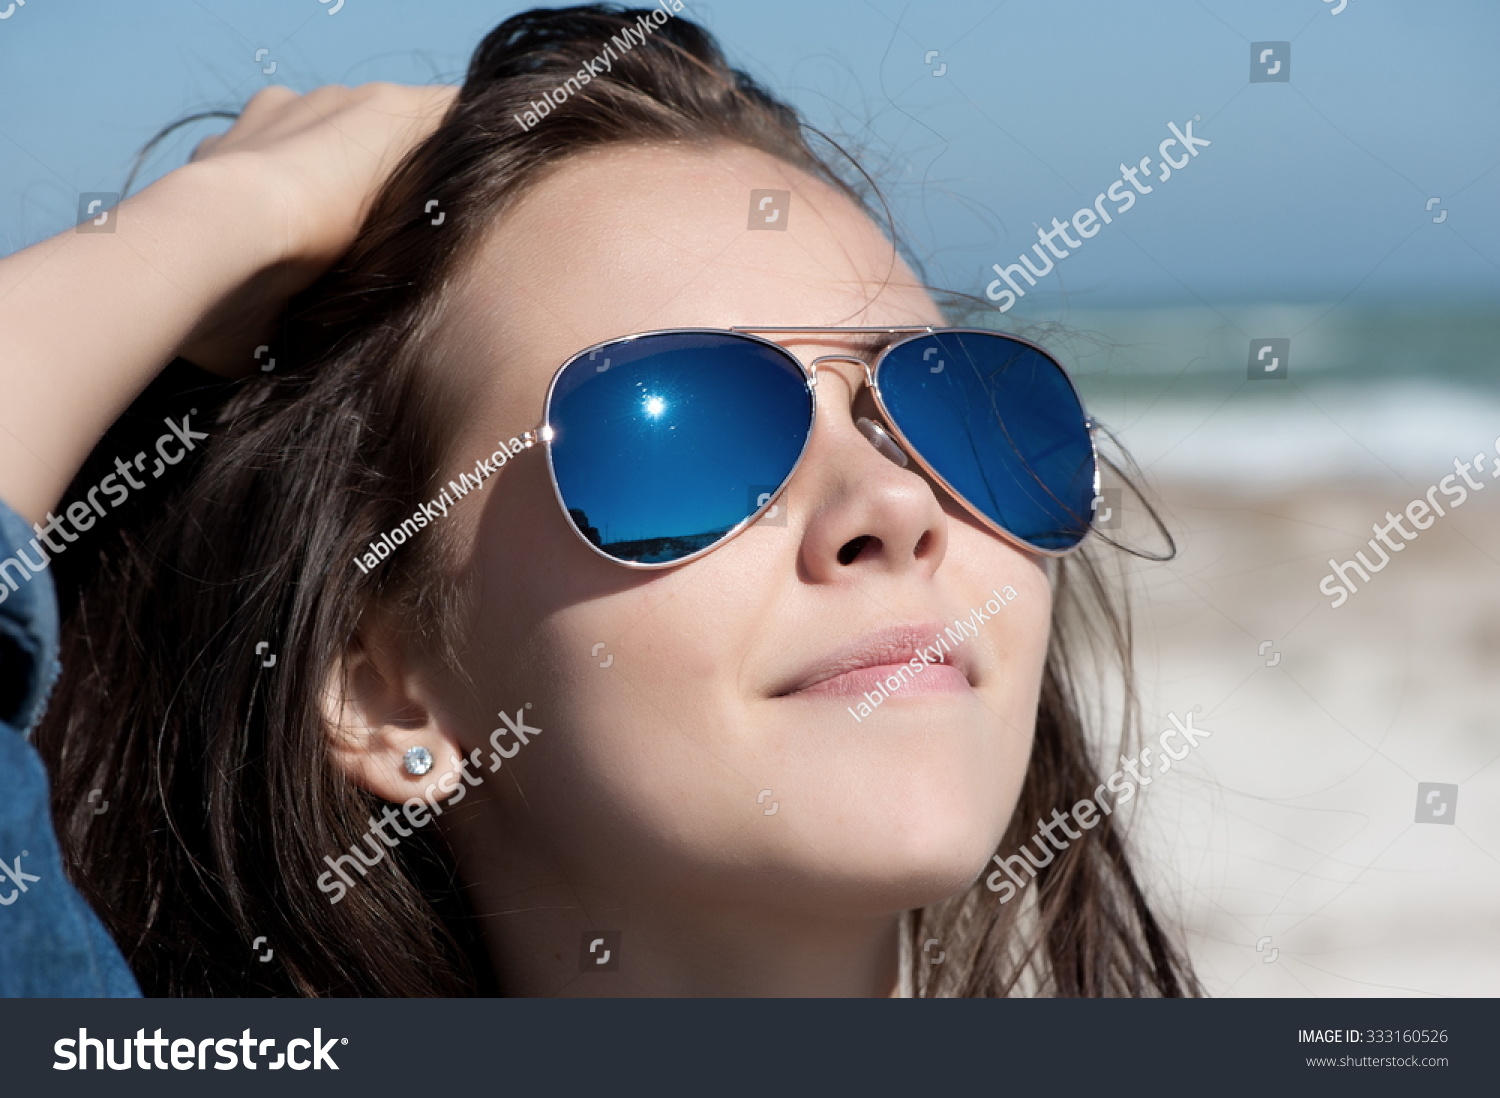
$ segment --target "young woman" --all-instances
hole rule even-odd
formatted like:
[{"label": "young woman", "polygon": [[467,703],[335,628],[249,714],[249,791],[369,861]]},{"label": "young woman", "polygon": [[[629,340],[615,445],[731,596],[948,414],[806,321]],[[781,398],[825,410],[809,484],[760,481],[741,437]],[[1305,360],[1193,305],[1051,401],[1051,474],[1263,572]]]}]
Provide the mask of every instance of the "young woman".
[{"label": "young woman", "polygon": [[[792,112],[726,63],[712,39],[666,4],[648,12],[588,6],[507,19],[478,48],[462,88],[266,89],[186,166],[119,205],[114,233],[63,235],[2,261],[0,291],[7,410],[0,496],[64,550],[72,514],[101,526],[63,629],[62,674],[37,733],[68,869],[148,994],[441,995],[1181,995],[1196,987],[1136,886],[1113,813],[1060,836],[1024,875],[1014,854],[1052,814],[1098,794],[1064,621],[1125,646],[1083,542],[1097,485],[1089,426],[1062,371],[1027,343],[956,330]],[[139,396],[174,356],[233,381],[218,389],[181,362]]]}]

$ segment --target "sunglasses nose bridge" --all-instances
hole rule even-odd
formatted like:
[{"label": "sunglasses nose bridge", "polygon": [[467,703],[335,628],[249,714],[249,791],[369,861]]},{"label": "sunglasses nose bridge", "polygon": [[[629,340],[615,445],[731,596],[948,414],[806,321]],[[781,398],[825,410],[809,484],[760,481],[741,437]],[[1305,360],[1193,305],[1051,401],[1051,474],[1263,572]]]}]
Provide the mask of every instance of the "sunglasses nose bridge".
[{"label": "sunglasses nose bridge", "polygon": [[808,364],[808,371],[815,384],[818,376],[818,371],[824,363],[833,362],[853,363],[860,366],[864,376],[865,384],[873,390],[874,386],[873,375],[868,362],[864,359],[854,355],[838,354],[821,355]]}]

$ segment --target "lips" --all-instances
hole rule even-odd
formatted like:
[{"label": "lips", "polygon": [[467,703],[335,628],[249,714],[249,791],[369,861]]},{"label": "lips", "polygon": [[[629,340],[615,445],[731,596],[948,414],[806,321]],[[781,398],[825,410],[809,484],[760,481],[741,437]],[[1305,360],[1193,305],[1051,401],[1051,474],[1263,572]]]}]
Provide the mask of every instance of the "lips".
[{"label": "lips", "polygon": [[[878,684],[906,668],[908,673],[900,678],[899,693],[905,696],[963,691],[972,686],[972,666],[964,650],[950,648],[944,653],[934,640],[943,630],[940,622],[916,622],[876,630],[843,647],[794,675],[774,696],[857,695],[876,689]],[[917,673],[909,662],[915,657],[925,666]]]}]

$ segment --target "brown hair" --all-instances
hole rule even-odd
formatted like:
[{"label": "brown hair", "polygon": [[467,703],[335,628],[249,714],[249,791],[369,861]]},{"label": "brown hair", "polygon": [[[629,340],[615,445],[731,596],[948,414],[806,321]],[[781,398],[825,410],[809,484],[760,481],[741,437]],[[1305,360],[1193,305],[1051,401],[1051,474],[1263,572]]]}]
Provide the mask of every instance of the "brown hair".
[{"label": "brown hair", "polygon": [[[506,20],[480,43],[451,113],[387,180],[349,253],[289,306],[275,374],[235,384],[219,408],[201,458],[150,512],[137,515],[103,547],[64,625],[64,673],[36,739],[54,775],[54,811],[74,879],[110,928],[147,994],[447,995],[494,991],[436,828],[404,842],[336,906],[314,886],[327,856],[355,847],[383,802],[354,786],[332,760],[319,691],[355,641],[362,614],[379,604],[400,615],[419,642],[454,656],[444,629],[455,607],[441,538],[424,538],[363,576],[347,562],[431,495],[454,402],[419,365],[444,286],[487,227],[551,167],[585,149],[620,143],[729,141],[761,150],[831,183],[875,216],[867,180],[852,185],[831,166],[839,150],[727,61],[707,32],[681,17],[669,19],[528,129],[514,121],[650,12],[588,6],[527,12]],[[914,919],[916,938],[940,937],[952,960],[935,979],[915,951],[919,993],[1001,996],[1029,971],[1036,989],[1062,995],[1181,994],[1194,986],[1183,961],[1169,946],[1132,876],[1113,817],[1042,869],[1026,902],[1000,906],[982,883]],[[1004,850],[1029,834],[1028,820],[1087,795],[1097,785],[1074,687],[1065,619],[1083,605],[1096,610],[1088,629],[1128,657],[1128,639],[1087,556],[1056,569],[1057,608],[1030,768]],[[255,646],[272,639],[278,672],[264,675]],[[258,964],[249,943],[264,936],[279,963]],[[439,200],[447,228],[433,231],[427,204]],[[97,788],[112,807],[100,816],[86,795]]]}]

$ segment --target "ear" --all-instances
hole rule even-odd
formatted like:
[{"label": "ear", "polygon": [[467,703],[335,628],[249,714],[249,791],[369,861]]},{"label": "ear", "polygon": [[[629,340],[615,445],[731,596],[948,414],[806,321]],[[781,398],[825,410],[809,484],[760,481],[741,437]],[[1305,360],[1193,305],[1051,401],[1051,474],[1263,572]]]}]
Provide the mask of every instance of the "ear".
[{"label": "ear", "polygon": [[[449,724],[441,719],[435,683],[419,669],[394,629],[372,623],[368,622],[329,673],[322,695],[322,708],[331,738],[330,751],[335,761],[353,782],[385,800],[400,804],[411,799],[444,800],[461,785],[462,749]],[[430,768],[418,774],[411,771],[424,761],[418,752],[408,767],[407,752],[424,747],[431,757]]]}]

